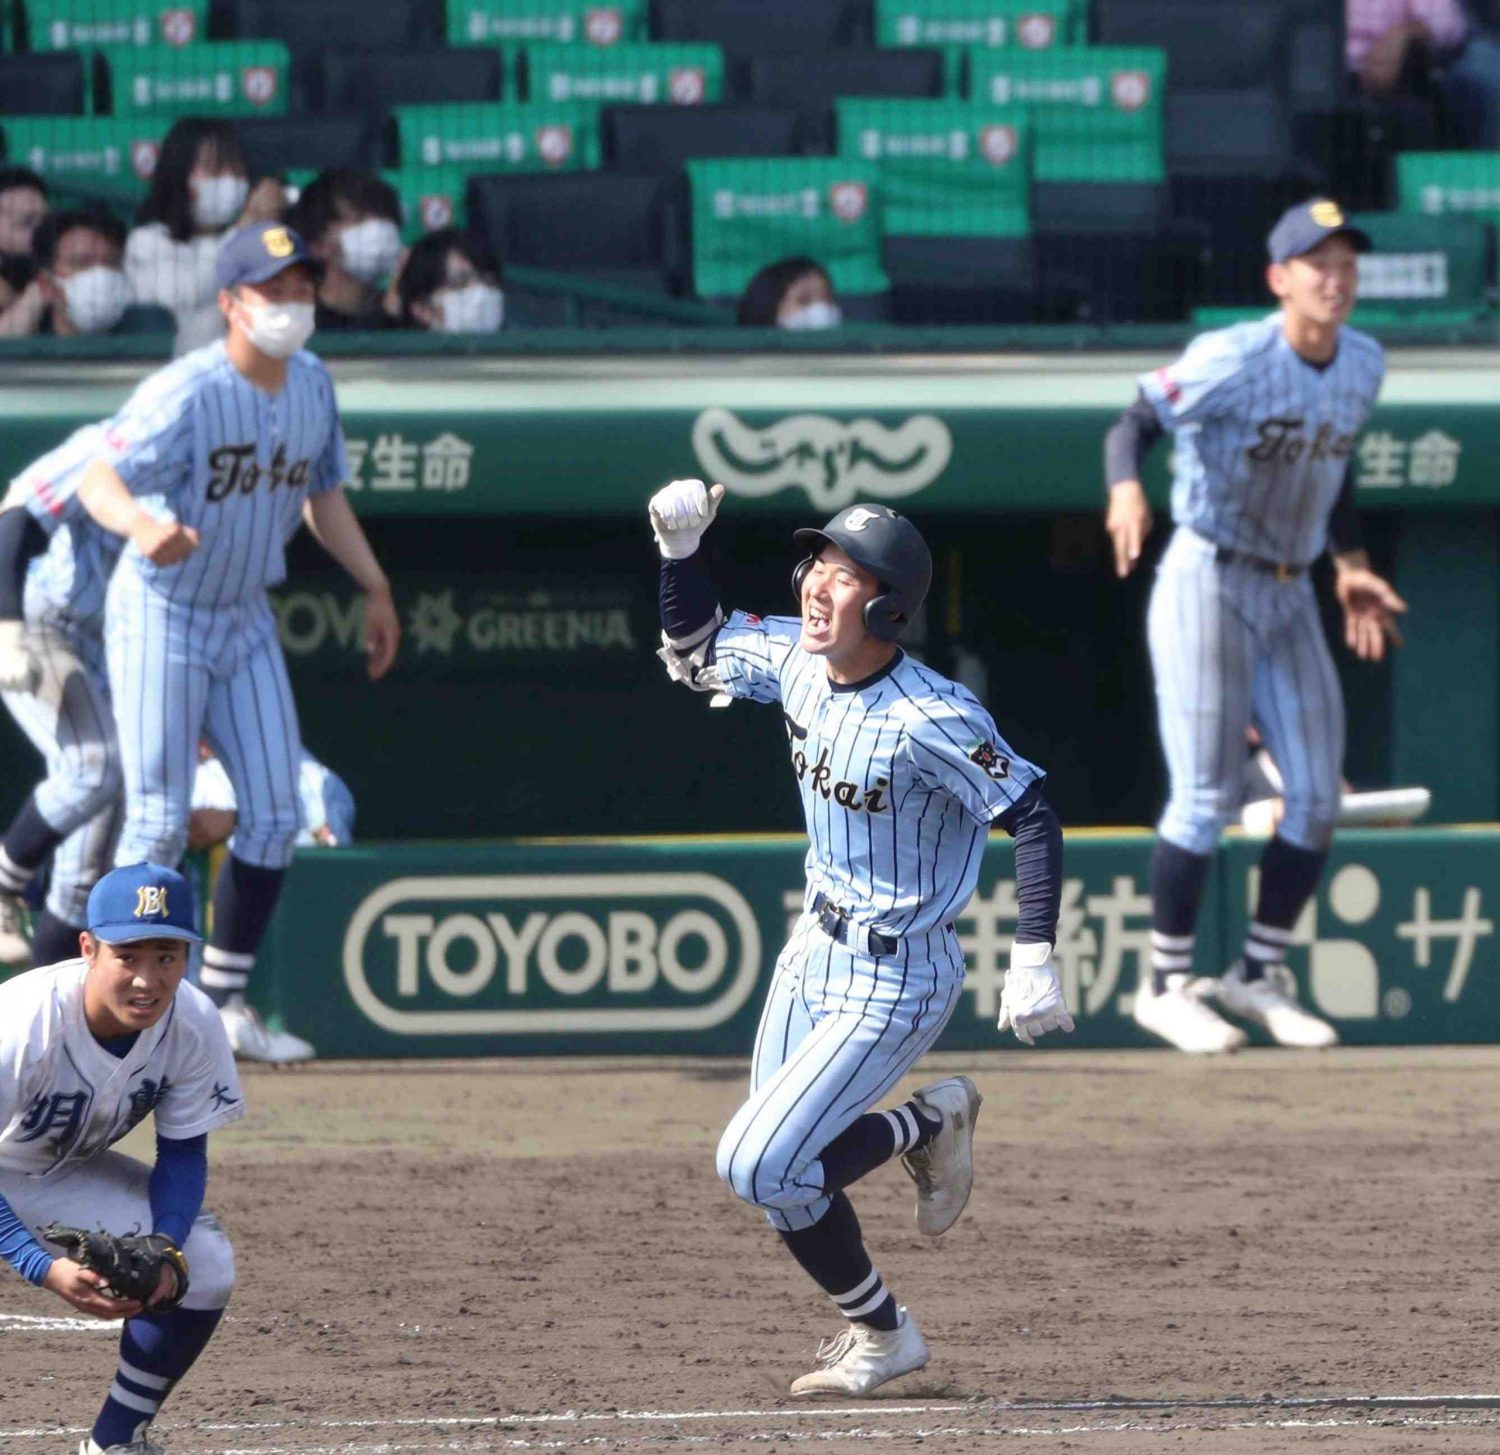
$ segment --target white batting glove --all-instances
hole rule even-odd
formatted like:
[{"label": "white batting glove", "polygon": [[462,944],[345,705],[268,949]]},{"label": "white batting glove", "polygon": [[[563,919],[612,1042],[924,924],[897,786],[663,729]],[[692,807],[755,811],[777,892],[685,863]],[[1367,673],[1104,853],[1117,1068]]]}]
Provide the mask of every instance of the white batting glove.
[{"label": "white batting glove", "polygon": [[1001,998],[998,1027],[1003,1032],[1010,1028],[1023,1044],[1032,1045],[1034,1037],[1055,1030],[1071,1033],[1075,1024],[1067,1009],[1051,958],[1052,945],[1038,943],[1013,945],[1010,965]]},{"label": "white batting glove", "polygon": [[0,691],[24,693],[32,693],[40,683],[40,670],[26,643],[24,622],[17,619],[0,620]]},{"label": "white batting glove", "polygon": [[684,559],[696,553],[702,537],[713,520],[725,492],[720,483],[707,488],[700,480],[679,480],[666,485],[653,496],[649,504],[649,515],[654,535],[663,559]]}]

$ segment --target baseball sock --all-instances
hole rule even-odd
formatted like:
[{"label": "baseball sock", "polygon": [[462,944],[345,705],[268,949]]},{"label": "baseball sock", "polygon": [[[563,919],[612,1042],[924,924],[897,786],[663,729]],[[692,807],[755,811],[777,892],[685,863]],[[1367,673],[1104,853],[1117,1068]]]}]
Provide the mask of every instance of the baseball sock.
[{"label": "baseball sock", "polygon": [[865,1113],[830,1142],[820,1153],[825,1190],[830,1192],[847,1187],[892,1158],[928,1144],[942,1130],[942,1121],[910,1100],[894,1110]]},{"label": "baseball sock", "polygon": [[1255,917],[1248,929],[1244,950],[1244,977],[1248,982],[1263,978],[1267,967],[1283,962],[1294,924],[1319,882],[1327,856],[1327,851],[1300,848],[1275,835],[1270,839],[1263,853],[1260,868],[1260,882]]},{"label": "baseball sock", "polygon": [[833,1194],[830,1208],[818,1222],[809,1227],[793,1231],[779,1230],[781,1238],[802,1268],[831,1297],[845,1317],[885,1332],[896,1329],[899,1319],[895,1298],[889,1293],[864,1248],[860,1227],[851,1202],[843,1192]]},{"label": "baseball sock", "polygon": [[72,925],[52,914],[50,910],[44,908],[35,920],[31,941],[34,966],[47,966],[80,956],[80,935],[83,927]]},{"label": "baseball sock", "polygon": [[159,1314],[143,1314],[126,1321],[120,1340],[120,1356],[115,1378],[90,1435],[100,1448],[129,1444],[139,1430],[152,1421],[177,1381],[186,1373],[204,1349],[222,1317],[223,1310],[193,1310],[178,1308]]},{"label": "baseball sock", "polygon": [[41,814],[32,794],[17,813],[0,844],[0,892],[19,893],[24,890],[42,864],[64,838]]},{"label": "baseball sock", "polygon": [[1166,989],[1168,977],[1191,974],[1196,921],[1211,861],[1210,856],[1194,854],[1158,836],[1153,852],[1151,867],[1151,891],[1153,910],[1152,948],[1153,993],[1160,994]]},{"label": "baseball sock", "polygon": [[219,874],[213,896],[213,932],[204,950],[200,986],[219,1007],[244,996],[261,942],[279,896],[285,870],[251,865],[230,853]]}]

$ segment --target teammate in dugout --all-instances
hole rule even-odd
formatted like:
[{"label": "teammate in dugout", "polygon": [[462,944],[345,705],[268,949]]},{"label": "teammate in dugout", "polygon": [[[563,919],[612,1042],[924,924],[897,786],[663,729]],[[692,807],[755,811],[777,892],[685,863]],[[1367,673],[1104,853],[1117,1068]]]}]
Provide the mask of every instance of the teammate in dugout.
[{"label": "teammate in dugout", "polygon": [[[1139,479],[1145,451],[1167,431],[1177,436],[1171,503],[1176,526],[1152,591],[1147,630],[1171,792],[1159,826],[1151,872],[1153,919],[1151,976],[1136,991],[1134,1015],[1139,1024],[1184,1052],[1232,1052],[1247,1038],[1211,1004],[1261,1027],[1283,1046],[1323,1047],[1337,1043],[1335,1028],[1303,1008],[1284,960],[1294,924],[1319,882],[1339,810],[1345,723],[1340,690],[1308,572],[1325,549],[1331,550],[1347,645],[1362,659],[1378,662],[1400,638],[1395,617],[1407,608],[1390,584],[1371,570],[1353,505],[1352,445],[1374,406],[1384,373],[1383,351],[1371,337],[1345,325],[1357,295],[1357,256],[1370,242],[1329,199],[1318,199],[1289,208],[1269,234],[1268,284],[1282,306],[1270,318],[1204,334],[1174,363],[1141,378],[1139,399],[1115,422],[1104,443],[1109,502],[1106,520],[1119,577],[1134,570],[1153,520]],[[1215,844],[1241,803],[1246,730],[1255,726],[1282,770],[1285,810],[1261,860],[1258,898],[1241,957],[1218,979],[1193,980],[1195,925]]]},{"label": "teammate in dugout", "polygon": [[[124,1319],[115,1378],[79,1455],[153,1455],[145,1433],[164,1401],[200,1355],[222,1317],[235,1277],[233,1250],[213,1214],[204,1209],[208,1133],[242,1117],[244,1108],[232,1053],[214,1005],[183,979],[195,933],[192,894],[186,879],[169,868],[143,864],[115,869],[97,882],[89,900],[81,957],[29,971],[0,985],[0,1253],[25,1280],[54,1293],[74,1310],[105,1320]],[[98,1271],[61,1231],[113,1234],[145,1249],[142,1297],[117,1297],[120,1285]],[[148,1116],[155,1118],[156,1158],[152,1167],[108,1149]],[[64,1253],[51,1254],[42,1242],[49,1237]]]},{"label": "teammate in dugout", "polygon": [[400,632],[389,584],[342,489],[349,473],[332,381],[323,363],[302,349],[313,328],[314,276],[305,248],[293,230],[276,224],[253,224],[231,235],[218,254],[219,303],[227,322],[228,338],[188,354],[147,378],[103,431],[101,449],[79,484],[79,499],[96,522],[127,540],[106,601],[105,642],[125,786],[126,810],[115,862],[179,862],[185,847],[199,738],[207,736],[225,763],[240,807],[230,856],[215,885],[212,935],[203,955],[201,986],[219,1006],[235,1053],[249,1059],[289,1063],[315,1054],[306,1040],[264,1026],[244,999],[257,952],[276,902],[298,828],[299,727],[267,590],[285,578],[285,545],[302,522],[366,593],[364,621],[370,676],[378,680],[394,661]]},{"label": "teammate in dugout", "polygon": [[1042,771],[1012,753],[973,694],[905,655],[896,642],[928,592],[932,559],[915,526],[883,505],[854,505],[820,530],[798,530],[794,539],[809,553],[793,574],[801,617],[724,616],[697,550],[723,496],[723,487],[678,480],[652,497],[649,514],[661,555],[662,656],[672,677],[693,688],[781,706],[809,836],[804,911],[778,960],[752,1055],[751,1094],[721,1137],[717,1171],[741,1199],[762,1209],[797,1262],[832,1299],[848,1324],[818,1350],[818,1368],[791,1383],[793,1395],[861,1395],[928,1364],[928,1345],[873,1266],[845,1188],[899,1154],[917,1184],[917,1227],[935,1237],[954,1225],[969,1197],[978,1091],[966,1076],[935,1081],[895,1108],[871,1111],[935,1042],[961,995],[965,962],[952,923],[973,893],[988,827],[997,822],[1015,837],[1019,919],[998,1022],[1028,1044],[1042,1031],[1073,1029],[1051,962],[1060,897],[1062,833],[1041,792]]}]

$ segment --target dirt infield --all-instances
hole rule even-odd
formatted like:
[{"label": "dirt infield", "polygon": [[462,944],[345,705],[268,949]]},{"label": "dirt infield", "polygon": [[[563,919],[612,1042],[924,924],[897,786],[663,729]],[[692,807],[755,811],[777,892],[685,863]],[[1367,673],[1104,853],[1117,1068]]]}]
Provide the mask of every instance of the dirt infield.
[{"label": "dirt infield", "polygon": [[[1500,1392],[1496,1257],[1500,1226],[1500,1050],[1249,1052],[1218,1063],[1154,1053],[1018,1053],[936,1057],[925,1068],[968,1069],[984,1091],[975,1197],[962,1222],[935,1247],[915,1233],[910,1186],[897,1168],[882,1169],[853,1192],[877,1265],[927,1333],[933,1364],[865,1402],[793,1403],[785,1388],[839,1321],[752,1211],[736,1203],[714,1178],[713,1145],[742,1092],[741,1063],[617,1061],[330,1065],[246,1076],[250,1117],[216,1141],[210,1197],[235,1239],[241,1280],[225,1326],[156,1427],[172,1454],[735,1448],[770,1443],[836,1450],[923,1446],[954,1454],[1034,1443],[1067,1452],[1492,1451],[1500,1447],[1500,1401],[1454,1399]],[[0,1455],[74,1451],[114,1368],[111,1337],[67,1323],[65,1306],[0,1276],[0,1343],[5,1369]]]}]

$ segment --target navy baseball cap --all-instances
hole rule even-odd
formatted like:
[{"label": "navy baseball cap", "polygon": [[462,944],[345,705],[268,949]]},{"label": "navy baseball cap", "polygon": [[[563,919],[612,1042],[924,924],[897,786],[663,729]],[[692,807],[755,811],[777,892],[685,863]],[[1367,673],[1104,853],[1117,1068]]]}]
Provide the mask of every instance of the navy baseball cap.
[{"label": "navy baseball cap", "polygon": [[1311,251],[1327,238],[1336,235],[1347,236],[1358,252],[1371,251],[1372,243],[1367,233],[1349,223],[1342,208],[1331,199],[1320,198],[1297,204],[1285,212],[1268,235],[1268,252],[1271,263],[1282,263]]},{"label": "navy baseball cap", "polygon": [[188,880],[175,870],[147,862],[115,869],[97,882],[89,897],[87,908],[88,931],[98,940],[108,944],[122,944],[151,939],[172,939],[198,943],[203,939],[194,926],[194,896]]},{"label": "navy baseball cap", "polygon": [[304,240],[297,232],[281,223],[264,222],[249,225],[236,231],[224,241],[217,254],[216,275],[218,286],[225,289],[241,284],[256,284],[264,282],[297,263],[311,263]]}]

